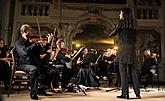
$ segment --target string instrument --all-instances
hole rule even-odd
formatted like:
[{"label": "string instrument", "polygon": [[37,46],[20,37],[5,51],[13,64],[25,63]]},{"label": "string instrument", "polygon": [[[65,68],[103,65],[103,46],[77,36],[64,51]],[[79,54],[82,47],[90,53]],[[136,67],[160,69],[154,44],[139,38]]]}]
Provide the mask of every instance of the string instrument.
[{"label": "string instrument", "polygon": [[[71,61],[74,60],[81,52],[84,49],[84,47],[81,48],[75,54],[74,51],[70,49],[62,48],[61,49],[56,49],[54,55],[52,56],[52,60],[54,60],[59,52],[59,50],[62,54],[64,54],[64,55],[69,55],[69,57],[71,56]],[[73,53],[73,54],[72,53]],[[72,55],[72,56],[71,55]]]},{"label": "string instrument", "polygon": [[72,51],[74,50],[63,48],[62,47],[60,51],[64,54],[66,55],[67,54],[68,55],[74,52]]},{"label": "string instrument", "polygon": [[47,38],[31,38],[30,40],[33,42],[42,42],[47,40]]}]

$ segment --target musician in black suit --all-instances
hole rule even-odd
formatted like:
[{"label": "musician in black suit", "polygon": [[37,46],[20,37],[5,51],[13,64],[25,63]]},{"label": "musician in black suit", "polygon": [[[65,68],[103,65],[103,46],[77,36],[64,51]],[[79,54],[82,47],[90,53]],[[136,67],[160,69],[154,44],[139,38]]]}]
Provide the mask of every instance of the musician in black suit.
[{"label": "musician in black suit", "polygon": [[3,98],[1,94],[0,97],[0,101],[3,101]]},{"label": "musician in black suit", "polygon": [[[45,90],[45,86],[44,84],[40,84],[40,89],[38,89],[38,79],[39,73],[48,72],[49,70],[48,68],[43,65],[42,64],[40,60],[39,54],[42,53],[39,51],[43,50],[47,50],[49,48],[49,44],[52,38],[52,35],[48,35],[48,42],[44,47],[44,49],[39,46],[41,45],[37,42],[32,42],[31,43],[30,38],[32,34],[32,28],[27,24],[23,24],[20,28],[20,32],[22,37],[16,42],[16,51],[19,57],[19,63],[21,65],[17,68],[19,68],[26,72],[30,74],[30,88],[31,86],[30,93],[31,91],[30,95],[31,99],[38,100],[38,96],[36,95],[41,94],[46,96],[48,95]],[[35,50],[39,49],[38,50],[38,51]],[[43,81],[45,80],[41,80]],[[42,83],[44,82],[40,82]]]},{"label": "musician in black suit", "polygon": [[121,83],[122,91],[120,96],[117,96],[117,98],[125,98],[129,99],[129,95],[128,80],[128,70],[132,81],[134,90],[136,97],[140,99],[141,98],[140,93],[139,81],[138,79],[137,72],[135,66],[136,60],[135,45],[136,39],[135,32],[134,32],[132,19],[131,10],[129,8],[125,8],[120,11],[120,16],[119,14],[120,19],[119,23],[116,25],[115,29],[111,32],[109,36],[111,37],[117,35],[118,35],[118,49],[117,56],[116,58],[119,63],[119,68],[121,80]]},{"label": "musician in black suit", "polygon": [[62,74],[61,81],[61,88],[63,89],[68,88],[68,84],[70,80],[73,75],[73,71],[69,68],[67,67],[66,63],[70,62],[71,60],[71,58],[70,57],[66,55],[67,51],[64,47],[66,47],[64,45],[64,41],[62,39],[58,39],[56,43],[57,48],[56,51],[56,55],[57,53],[56,59],[52,62],[56,65],[61,65],[63,66],[59,68],[59,72],[60,70]]}]

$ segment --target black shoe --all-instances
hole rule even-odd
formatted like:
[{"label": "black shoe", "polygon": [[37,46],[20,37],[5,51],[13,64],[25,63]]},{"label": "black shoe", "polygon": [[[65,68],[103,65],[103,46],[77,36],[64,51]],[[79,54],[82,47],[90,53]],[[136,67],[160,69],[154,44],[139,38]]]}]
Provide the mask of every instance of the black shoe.
[{"label": "black shoe", "polygon": [[32,94],[30,95],[31,99],[36,100],[38,100],[38,96],[36,94]]},{"label": "black shoe", "polygon": [[117,96],[117,98],[128,99],[129,99],[129,95],[125,96],[121,95],[122,96]]},{"label": "black shoe", "polygon": [[38,95],[43,96],[50,96],[52,95],[45,92],[47,91],[41,91],[43,92],[38,92]]},{"label": "black shoe", "polygon": [[51,96],[51,94],[47,94],[44,88],[40,88],[39,90],[38,88],[38,95],[43,96]]}]

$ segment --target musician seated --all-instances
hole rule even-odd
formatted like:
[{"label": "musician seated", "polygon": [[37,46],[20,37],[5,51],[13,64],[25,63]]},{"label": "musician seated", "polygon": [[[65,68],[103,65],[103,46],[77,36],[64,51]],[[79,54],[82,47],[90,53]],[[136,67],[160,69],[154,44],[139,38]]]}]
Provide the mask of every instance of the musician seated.
[{"label": "musician seated", "polygon": [[[61,88],[67,88],[70,80],[73,75],[73,71],[69,68],[67,67],[66,63],[70,62],[71,61],[70,56],[69,58],[66,54],[66,49],[64,47],[64,41],[62,39],[58,39],[60,40],[57,40],[56,45],[57,46],[56,53],[57,54],[55,60],[53,62],[54,65],[59,65],[59,68],[57,67],[62,74],[61,77]],[[63,67],[60,66],[61,64],[62,66]]]},{"label": "musician seated", "polygon": [[5,47],[4,42],[4,40],[2,39],[0,39],[0,57],[2,60],[0,60],[0,80],[4,81],[5,91],[7,91],[9,87],[10,78],[11,72],[11,67],[10,69],[9,65],[5,59],[4,61],[3,58],[6,58],[7,54],[7,47]]},{"label": "musician seated", "polygon": [[144,84],[144,88],[148,87],[148,83],[149,84],[152,82],[153,78],[156,74],[157,70],[156,72],[157,68],[157,58],[155,53],[152,53],[148,50],[144,50],[144,54],[145,58],[142,65],[141,70],[141,76],[146,76],[146,80]]},{"label": "musician seated", "polygon": [[[57,88],[59,79],[59,73],[57,69],[56,68],[52,68],[54,67],[50,64],[49,65],[50,58],[49,54],[50,55],[47,51],[48,49],[47,45],[46,47],[47,44],[41,47],[41,46],[39,43],[33,50],[33,64],[38,67],[39,67],[40,74],[39,77],[40,82],[43,86],[44,83],[45,89],[48,89],[53,90],[53,88]],[[44,55],[41,59],[40,55],[42,54],[43,55],[44,53]],[[47,48],[47,49],[43,49],[43,48]]]},{"label": "musician seated", "polygon": [[[38,100],[38,96],[36,95],[43,95],[48,96],[51,94],[47,94],[45,90],[46,84],[50,82],[48,81],[53,78],[54,77],[49,75],[52,74],[53,74],[53,71],[54,70],[47,66],[42,64],[40,54],[46,52],[49,47],[49,43],[51,42],[52,36],[51,34],[48,34],[48,43],[44,46],[42,48],[39,42],[31,42],[30,39],[32,35],[32,28],[27,24],[23,24],[20,28],[20,33],[22,37],[18,40],[17,39],[16,46],[16,51],[19,57],[19,62],[20,66],[17,66],[21,69],[27,73],[31,74],[30,75],[30,87],[31,87],[30,91],[31,91],[30,95],[31,99]],[[38,80],[38,76],[43,77]],[[46,78],[48,77],[52,77],[52,78]],[[40,76],[41,74],[44,76]],[[40,84],[39,86],[37,85]]]},{"label": "musician seated", "polygon": [[77,64],[80,64],[80,68],[77,76],[77,83],[81,85],[83,85],[89,87],[99,87],[100,85],[100,84],[97,78],[96,77],[96,76],[93,71],[91,67],[91,64],[93,60],[92,59],[94,58],[91,58],[91,54],[88,53],[88,49],[86,48],[85,47],[82,51],[81,55],[78,56],[80,56],[78,60],[77,59]]},{"label": "musician seated", "polygon": [[[63,67],[59,65],[57,66],[58,65],[54,65],[51,63],[49,62],[52,62],[51,54],[52,53],[48,52],[46,53],[45,53],[43,57],[41,59],[41,63],[45,66],[49,68],[50,70],[48,74],[49,74],[48,77],[45,78],[49,79],[49,82],[47,84],[48,88],[53,91],[54,88],[58,88],[59,86],[60,75],[59,72],[58,68]],[[53,85],[50,85],[51,84]]]}]

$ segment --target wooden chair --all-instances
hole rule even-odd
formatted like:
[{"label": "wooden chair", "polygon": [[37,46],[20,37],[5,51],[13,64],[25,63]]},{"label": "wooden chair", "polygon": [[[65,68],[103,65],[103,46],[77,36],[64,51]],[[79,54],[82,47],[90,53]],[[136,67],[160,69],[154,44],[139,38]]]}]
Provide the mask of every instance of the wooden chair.
[{"label": "wooden chair", "polygon": [[7,93],[8,94],[8,98],[9,97],[11,89],[15,86],[13,85],[17,85],[18,87],[18,93],[20,92],[21,84],[22,86],[26,86],[27,89],[28,87],[29,82],[30,84],[30,80],[29,77],[30,79],[30,74],[26,73],[23,71],[17,68],[18,66],[18,62],[14,55],[13,51],[11,55],[12,59],[11,67],[12,71],[11,74],[10,87]]}]

